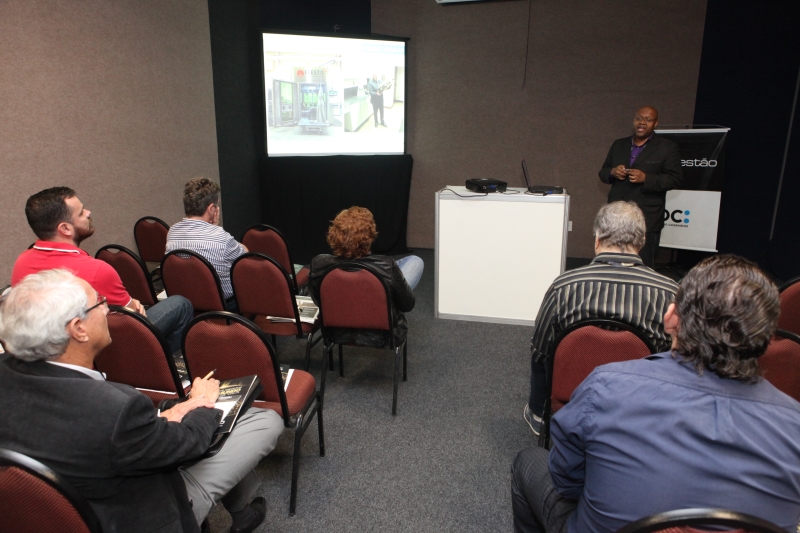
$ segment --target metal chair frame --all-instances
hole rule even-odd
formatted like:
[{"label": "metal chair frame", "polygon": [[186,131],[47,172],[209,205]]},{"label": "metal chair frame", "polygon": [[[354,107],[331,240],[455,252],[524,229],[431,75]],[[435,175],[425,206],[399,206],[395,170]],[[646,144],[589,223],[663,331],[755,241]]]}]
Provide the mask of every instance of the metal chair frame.
[{"label": "metal chair frame", "polygon": [[267,224],[261,223],[249,227],[243,234],[241,243],[243,243],[247,234],[251,231],[274,231],[280,238],[283,242],[289,262],[288,269],[284,265],[283,269],[288,271],[291,279],[294,290],[294,294],[299,294],[299,288],[297,284],[296,274],[294,270],[294,265],[287,241],[282,232],[273,226]]},{"label": "metal chair frame", "polygon": [[200,322],[208,320],[223,320],[229,325],[234,322],[243,326],[258,337],[264,344],[270,354],[285,427],[294,430],[294,444],[292,478],[289,514],[290,518],[296,514],[297,489],[299,474],[300,446],[304,434],[316,414],[317,416],[320,453],[321,458],[325,456],[323,416],[323,399],[324,391],[321,387],[312,395],[302,409],[293,417],[289,416],[289,411],[280,366],[275,349],[267,335],[255,324],[246,318],[227,311],[212,311],[200,315],[194,318],[185,329],[182,341],[182,348],[186,361],[187,369],[191,374],[189,358],[186,353],[185,341],[193,326]]},{"label": "metal chair frame", "polygon": [[[156,223],[161,225],[168,231],[170,227],[167,223],[158,217],[150,216],[145,216],[137,220],[134,226],[134,239],[142,261],[146,262],[141,253],[142,248],[140,244],[137,229],[141,223]],[[153,275],[158,275],[156,274],[160,269],[160,259],[155,259],[149,262],[159,263],[159,266],[154,269],[151,273]]]},{"label": "metal chair frame", "polygon": [[[225,308],[226,301],[219,276],[216,270],[210,262],[201,255],[191,250],[179,249],[166,253],[162,260],[160,268],[162,275],[162,280],[164,283],[164,288],[169,296],[174,295],[170,291],[163,274],[164,272],[164,267],[168,259],[175,255],[188,255],[201,261],[209,270],[213,277],[221,304],[223,311]],[[190,301],[192,299],[187,297]]]},{"label": "metal chair frame", "polygon": [[[328,271],[320,282],[320,288],[324,284],[325,278],[332,272],[336,270],[354,271],[359,270],[365,270],[375,277],[384,289],[386,297],[389,328],[387,333],[390,341],[389,346],[395,353],[393,385],[392,415],[396,416],[399,380],[400,356],[402,348],[402,381],[407,382],[407,337],[401,344],[397,344],[394,334],[397,318],[395,312],[390,288],[373,267],[355,262],[344,262],[335,266]],[[327,355],[322,372],[321,387],[324,392],[326,375],[329,367],[333,372],[333,345],[338,343],[339,367],[339,375],[343,378],[343,348],[341,343],[335,342],[331,328],[326,327],[323,309],[323,301],[320,293],[320,315],[322,319],[322,334]]]},{"label": "metal chair frame", "polygon": [[565,329],[558,335],[553,346],[552,361],[548,368],[546,377],[547,397],[545,402],[541,428],[538,441],[538,447],[550,448],[550,420],[552,416],[552,394],[553,376],[555,364],[554,357],[559,344],[570,334],[583,327],[594,326],[617,331],[626,331],[632,333],[643,342],[650,352],[652,354],[656,352],[655,348],[651,340],[647,338],[643,331],[623,321],[614,319],[600,318],[591,318],[576,322]]},{"label": "metal chair frame", "polygon": [[[186,394],[176,365],[174,359],[170,353],[171,351],[168,343],[161,332],[153,326],[153,324],[142,315],[125,307],[109,305],[109,313],[117,313],[125,315],[137,321],[144,326],[156,338],[160,345],[167,362],[175,387],[175,392],[179,398],[184,398]],[[191,382],[191,375],[189,372],[187,363],[187,370],[188,378]],[[97,358],[94,365],[102,372],[102,368],[97,365]],[[135,385],[129,384],[130,385],[138,389]],[[174,391],[163,391],[171,393]]]},{"label": "metal chair frame", "polygon": [[87,500],[74,489],[62,476],[46,465],[26,455],[7,449],[0,448],[0,466],[16,467],[48,484],[63,496],[79,514],[90,533],[103,533],[99,520]]},{"label": "metal chair frame", "polygon": [[747,514],[722,509],[710,508],[674,510],[645,517],[619,529],[615,533],[653,533],[676,527],[709,526],[721,526],[740,529],[744,528],[748,533],[785,533],[785,530],[766,520]]},{"label": "metal chair frame", "polygon": [[141,268],[148,286],[153,303],[149,305],[155,305],[159,301],[155,290],[151,273],[149,272],[145,263],[140,257],[127,247],[116,244],[110,244],[104,246],[97,250],[94,258],[102,260],[99,257],[101,253],[106,250],[117,250],[117,253],[125,253],[132,257]]},{"label": "metal chair frame", "polygon": [[[312,330],[307,335],[303,332],[296,300],[294,297],[297,292],[293,289],[297,286],[293,281],[293,279],[282,265],[275,259],[265,254],[249,252],[238,257],[233,263],[231,267],[231,278],[234,294],[236,297],[236,285],[234,282],[234,274],[236,266],[240,261],[248,259],[257,258],[268,261],[280,270],[283,275],[292,296],[292,304],[296,329],[296,338],[301,339],[306,338],[306,363],[305,370],[308,371],[310,367],[311,350],[322,338],[322,334],[318,335],[315,341],[313,338],[314,334],[320,330],[322,320],[318,319]],[[276,335],[272,334],[272,341],[277,354],[277,348]],[[252,315],[249,320],[254,320],[255,315]]]}]

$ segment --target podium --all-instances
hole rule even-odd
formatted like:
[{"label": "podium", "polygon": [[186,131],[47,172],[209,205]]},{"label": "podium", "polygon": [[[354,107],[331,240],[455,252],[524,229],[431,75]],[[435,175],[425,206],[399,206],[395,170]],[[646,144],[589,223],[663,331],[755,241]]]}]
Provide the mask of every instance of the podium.
[{"label": "podium", "polygon": [[543,196],[527,194],[526,189],[511,188],[505,193],[492,193],[485,195],[468,190],[462,186],[450,186],[436,193],[435,280],[435,296],[434,315],[438,318],[533,326],[544,295],[554,279],[565,269],[570,197],[567,193]]}]

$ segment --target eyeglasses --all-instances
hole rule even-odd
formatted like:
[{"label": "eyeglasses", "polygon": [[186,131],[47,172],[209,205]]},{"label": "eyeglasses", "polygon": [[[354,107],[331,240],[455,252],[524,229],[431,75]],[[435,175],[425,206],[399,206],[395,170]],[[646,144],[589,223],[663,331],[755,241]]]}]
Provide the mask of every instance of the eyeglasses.
[{"label": "eyeglasses", "polygon": [[651,117],[647,117],[637,116],[633,119],[637,122],[641,122],[643,121],[647,123],[651,123],[655,122],[655,119]]},{"label": "eyeglasses", "polygon": [[96,308],[107,304],[107,298],[103,297],[101,297],[98,293],[98,300],[96,304],[84,310],[84,314],[87,314],[92,310]]}]

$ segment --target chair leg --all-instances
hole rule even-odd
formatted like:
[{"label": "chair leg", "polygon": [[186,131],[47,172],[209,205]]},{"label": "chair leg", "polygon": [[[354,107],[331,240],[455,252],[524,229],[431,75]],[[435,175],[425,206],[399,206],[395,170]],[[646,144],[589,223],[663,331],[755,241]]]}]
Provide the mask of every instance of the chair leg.
[{"label": "chair leg", "polygon": [[277,339],[275,334],[271,335],[273,347],[275,348],[277,354]]},{"label": "chair leg", "polygon": [[403,382],[407,381],[407,340],[406,340],[403,345]]},{"label": "chair leg", "polygon": [[289,516],[291,517],[295,516],[297,495],[297,489],[299,474],[300,446],[305,429],[303,425],[303,416],[299,416],[297,420],[295,428],[293,464],[291,488],[290,501]]},{"label": "chair leg", "polygon": [[397,405],[398,387],[400,367],[400,346],[395,349],[394,375],[393,382],[393,394],[392,415],[395,416],[396,415]]},{"label": "chair leg", "polygon": [[330,362],[332,359],[332,345],[328,345],[326,341],[323,346],[323,366],[320,383],[320,403],[322,404],[324,398],[324,394],[326,382],[326,375],[328,371]]},{"label": "chair leg", "polygon": [[305,369],[307,372],[310,368],[311,350],[312,344],[312,340],[313,332],[307,336],[306,353],[306,362]]},{"label": "chair leg", "polygon": [[317,400],[318,404],[317,414],[320,452],[320,456],[325,457],[324,431],[323,420],[323,407],[322,398],[320,393]]},{"label": "chair leg", "polygon": [[338,344],[339,354],[339,363],[340,377],[343,377],[343,348],[342,344]]},{"label": "chair leg", "polygon": [[329,371],[333,372],[334,370],[333,357],[333,345],[331,344],[328,349],[328,353],[327,356],[329,360]]}]

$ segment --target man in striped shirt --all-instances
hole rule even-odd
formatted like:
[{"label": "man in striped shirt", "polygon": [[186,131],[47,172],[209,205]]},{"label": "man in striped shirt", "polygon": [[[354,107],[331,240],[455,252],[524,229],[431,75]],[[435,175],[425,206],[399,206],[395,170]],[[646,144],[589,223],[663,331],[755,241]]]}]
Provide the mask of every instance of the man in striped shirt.
[{"label": "man in striped shirt", "polygon": [[193,178],[185,184],[183,200],[186,218],[170,227],[167,238],[166,252],[181,249],[190,250],[204,257],[214,268],[219,276],[226,303],[226,308],[234,313],[237,309],[230,278],[230,269],[233,261],[249,250],[242,244],[237,242],[234,237],[218,225],[221,211],[220,200],[220,186],[208,178]]},{"label": "man in striped shirt", "polygon": [[594,222],[595,250],[596,256],[590,265],[566,272],[556,279],[546,293],[538,314],[531,343],[531,387],[529,400],[524,409],[524,418],[535,435],[539,434],[547,394],[546,377],[553,357],[554,343],[560,332],[579,320],[594,318],[605,318],[623,321],[643,331],[659,352],[668,350],[671,342],[663,327],[663,318],[679,286],[675,282],[645,266],[637,253],[644,246],[646,226],[643,213],[635,203],[619,201],[604,205],[599,211]]}]

